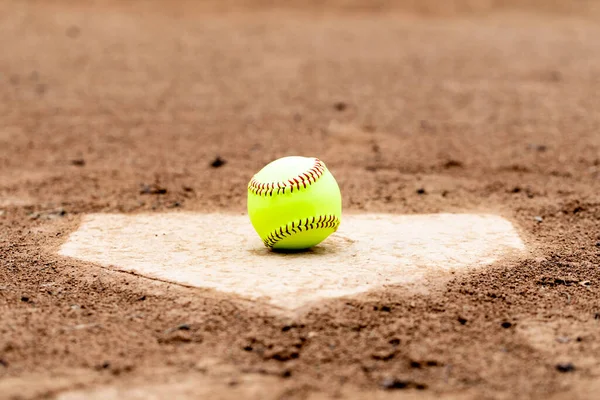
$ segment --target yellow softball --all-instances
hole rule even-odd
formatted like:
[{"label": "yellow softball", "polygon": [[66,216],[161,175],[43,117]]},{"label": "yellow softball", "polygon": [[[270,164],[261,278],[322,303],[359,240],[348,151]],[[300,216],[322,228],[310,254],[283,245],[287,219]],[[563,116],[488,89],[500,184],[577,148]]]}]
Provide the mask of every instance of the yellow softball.
[{"label": "yellow softball", "polygon": [[342,202],[340,189],[335,179],[322,160],[314,157],[288,156],[272,161],[255,174],[248,184],[248,192],[247,207],[250,221],[267,248],[286,250],[298,250],[310,248],[320,243],[337,230],[341,220]]}]

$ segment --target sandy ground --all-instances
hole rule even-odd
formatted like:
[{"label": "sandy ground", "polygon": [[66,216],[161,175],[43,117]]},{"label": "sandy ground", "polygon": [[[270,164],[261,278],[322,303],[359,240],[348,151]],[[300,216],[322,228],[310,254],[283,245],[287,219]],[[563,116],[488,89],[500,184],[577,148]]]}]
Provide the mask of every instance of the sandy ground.
[{"label": "sandy ground", "polygon": [[[91,2],[2,0],[0,10],[0,399],[151,398],[236,398],[322,399],[327,398],[596,398],[600,373],[600,302],[599,298],[600,214],[600,30],[597,2],[487,1],[375,1],[290,2],[285,6],[266,1],[235,2],[99,1]],[[517,265],[502,263],[452,280],[435,292],[419,294],[390,289],[355,298],[327,300],[296,319],[284,318],[234,296],[183,287],[63,259],[55,251],[87,213],[192,212],[244,212],[247,180],[265,163],[289,153],[321,157],[333,171],[341,187],[345,209],[355,212],[412,214],[447,212],[495,213],[515,223],[533,255]]]}]

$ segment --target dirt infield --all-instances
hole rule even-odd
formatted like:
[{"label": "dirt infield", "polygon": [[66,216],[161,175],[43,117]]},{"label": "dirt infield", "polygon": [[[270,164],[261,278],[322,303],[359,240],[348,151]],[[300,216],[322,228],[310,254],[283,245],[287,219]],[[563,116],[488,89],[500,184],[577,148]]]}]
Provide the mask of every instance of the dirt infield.
[{"label": "dirt infield", "polygon": [[[0,0],[0,399],[150,398],[277,399],[373,398],[522,399],[596,398],[600,385],[600,40],[598,1],[383,1],[277,2],[105,1],[34,1]],[[342,190],[344,209],[356,213],[492,213],[512,221],[532,255],[518,262],[498,262],[422,294],[391,288],[353,297],[325,300],[294,318],[275,314],[239,296],[152,280],[59,256],[56,251],[89,213],[245,212],[247,182],[258,169],[275,158],[292,154],[321,157],[333,172]]]}]

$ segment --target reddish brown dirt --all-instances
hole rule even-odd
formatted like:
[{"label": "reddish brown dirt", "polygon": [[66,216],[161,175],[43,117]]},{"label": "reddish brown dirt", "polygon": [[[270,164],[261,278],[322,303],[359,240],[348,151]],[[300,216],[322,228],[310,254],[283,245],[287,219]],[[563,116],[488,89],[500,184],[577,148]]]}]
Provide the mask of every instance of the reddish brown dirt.
[{"label": "reddish brown dirt", "polygon": [[[594,381],[600,379],[600,108],[600,32],[596,2],[383,1],[291,2],[286,7],[265,1],[236,2],[98,1],[3,1],[0,9],[0,398],[47,398],[72,389],[158,380],[156,371],[209,377],[212,358],[229,365],[226,385],[215,387],[212,399],[243,389],[245,375],[273,377],[262,385],[262,398],[362,397],[413,392],[418,395],[487,398],[595,398]],[[452,281],[440,291],[425,295],[405,294],[401,289],[327,302],[291,320],[227,296],[184,288],[61,259],[52,253],[86,212],[195,211],[245,211],[246,183],[255,171],[272,159],[289,154],[317,156],[325,160],[341,185],[345,210],[406,213],[481,211],[499,213],[515,222],[535,254],[518,265],[502,264]],[[218,167],[210,166],[218,156],[226,162]]]}]

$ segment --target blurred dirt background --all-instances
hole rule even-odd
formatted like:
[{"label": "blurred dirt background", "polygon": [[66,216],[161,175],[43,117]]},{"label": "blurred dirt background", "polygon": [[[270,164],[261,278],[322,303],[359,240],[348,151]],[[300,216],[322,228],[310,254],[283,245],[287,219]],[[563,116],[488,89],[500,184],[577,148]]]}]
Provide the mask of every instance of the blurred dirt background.
[{"label": "blurred dirt background", "polygon": [[[271,1],[1,0],[0,13],[0,399],[143,398],[208,398],[215,399],[434,398],[521,399],[596,398],[600,386],[600,39],[600,1],[389,0]],[[456,279],[431,294],[408,294],[398,289],[327,302],[291,320],[227,295],[179,287],[62,259],[53,252],[87,212],[245,211],[246,185],[252,174],[272,159],[291,154],[318,156],[326,162],[341,185],[345,210],[394,213],[494,212],[515,222],[534,255],[516,265],[506,263]]]}]

